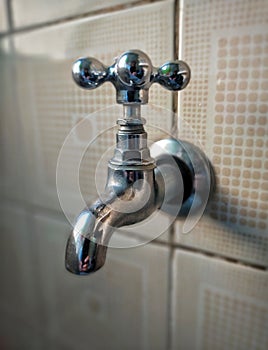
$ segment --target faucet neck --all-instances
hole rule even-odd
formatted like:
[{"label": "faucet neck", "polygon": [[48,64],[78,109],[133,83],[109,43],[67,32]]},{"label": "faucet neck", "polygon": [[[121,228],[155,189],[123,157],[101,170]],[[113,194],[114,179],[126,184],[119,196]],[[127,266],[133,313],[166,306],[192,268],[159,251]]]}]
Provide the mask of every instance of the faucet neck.
[{"label": "faucet neck", "polygon": [[145,119],[141,117],[141,105],[137,103],[134,103],[130,104],[124,104],[123,107],[123,114],[122,118],[118,118],[117,123],[120,127],[121,126],[142,125],[146,123]]},{"label": "faucet neck", "polygon": [[141,120],[141,106],[142,105],[134,103],[136,104],[124,104],[123,107],[123,113],[124,119],[129,120]]},{"label": "faucet neck", "polygon": [[154,168],[155,164],[154,160],[151,156],[147,143],[147,134],[144,129],[143,124],[145,124],[145,119],[141,118],[141,109],[139,104],[125,104],[123,107],[123,119],[118,119],[117,123],[119,126],[116,137],[116,145],[113,158],[109,161],[109,166],[113,168],[126,167],[130,170],[141,169],[145,170]]}]

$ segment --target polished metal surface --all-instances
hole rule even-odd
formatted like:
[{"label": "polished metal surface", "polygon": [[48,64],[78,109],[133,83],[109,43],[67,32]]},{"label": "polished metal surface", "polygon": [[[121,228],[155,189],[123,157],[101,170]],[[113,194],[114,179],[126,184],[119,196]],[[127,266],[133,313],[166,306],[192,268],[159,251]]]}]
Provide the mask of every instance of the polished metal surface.
[{"label": "polished metal surface", "polygon": [[111,166],[145,166],[151,168],[155,166],[154,159],[150,156],[150,152],[147,146],[147,134],[144,129],[142,124],[135,124],[135,125],[131,122],[129,123],[125,118],[124,123],[119,122],[119,129],[116,138],[116,145],[113,158],[109,162]]},{"label": "polished metal surface", "polygon": [[117,120],[118,128],[114,153],[108,164],[108,174],[105,191],[93,204],[87,206],[80,214],[77,219],[67,244],[65,262],[66,267],[70,272],[81,275],[97,271],[105,262],[107,247],[114,230],[122,226],[138,223],[151,215],[156,209],[160,209],[174,216],[184,216],[199,208],[197,203],[204,201],[206,206],[205,192],[211,184],[211,175],[208,161],[202,151],[189,143],[171,139],[159,141],[155,145],[157,151],[153,148],[153,158],[147,144],[147,134],[144,129],[145,120],[141,116],[141,104],[148,103],[148,91],[151,85],[156,82],[168,90],[177,91],[184,89],[190,80],[190,69],[184,61],[170,61],[158,68],[154,68],[148,56],[139,50],[134,50],[123,53],[112,66],[107,67],[94,58],[80,58],[73,64],[73,78],[80,87],[87,89],[94,89],[109,80],[115,86],[117,95],[117,102],[123,104],[123,116]]},{"label": "polished metal surface", "polygon": [[158,186],[155,180],[154,170],[126,170],[123,166],[121,170],[116,170],[109,168],[108,179],[105,193],[90,206],[83,211],[78,217],[68,241],[66,251],[66,267],[70,272],[81,275],[90,273],[95,271],[102,267],[105,261],[107,246],[114,230],[119,227],[136,223],[145,219],[153,213],[161,204],[161,198],[158,194]]},{"label": "polished metal surface", "polygon": [[[156,177],[160,173],[165,175],[170,183],[175,183],[179,171],[182,174],[184,191],[182,204],[180,209],[178,212],[178,217],[185,217],[191,213],[191,215],[202,214],[215,186],[215,178],[213,168],[206,156],[200,148],[186,141],[176,140],[178,139],[171,138],[158,141],[152,147],[151,152],[155,159],[157,168],[156,173]],[[168,203],[172,203],[175,201],[178,194],[172,190],[172,185],[170,189],[166,189],[166,195]],[[162,209],[169,213],[169,209]]]},{"label": "polished metal surface", "polygon": [[179,60],[166,62],[160,67],[153,67],[151,60],[145,53],[139,50],[132,50],[126,52],[119,56],[111,66],[105,66],[95,58],[89,57],[82,57],[75,61],[72,71],[73,77],[76,83],[81,87],[87,89],[94,89],[106,82],[110,82],[115,86],[117,103],[126,104],[144,104],[148,103],[148,90],[153,83],[158,83],[165,88],[172,91],[180,91],[186,87],[190,80],[190,67],[184,62]]},{"label": "polished metal surface", "polygon": [[[129,117],[124,119],[124,123],[119,121],[119,128],[117,134],[117,144],[114,152],[114,156],[110,161],[108,167],[108,176],[105,191],[94,203],[88,206],[78,217],[68,241],[66,249],[65,265],[70,272],[81,275],[90,273],[96,271],[104,264],[106,255],[107,246],[115,228],[140,222],[152,214],[155,210],[161,206],[162,198],[159,189],[159,185],[156,181],[154,172],[155,164],[154,159],[150,156],[150,152],[147,146],[147,135],[144,129],[136,109],[129,106],[124,106],[125,114]],[[132,122],[137,119],[137,123]]]}]

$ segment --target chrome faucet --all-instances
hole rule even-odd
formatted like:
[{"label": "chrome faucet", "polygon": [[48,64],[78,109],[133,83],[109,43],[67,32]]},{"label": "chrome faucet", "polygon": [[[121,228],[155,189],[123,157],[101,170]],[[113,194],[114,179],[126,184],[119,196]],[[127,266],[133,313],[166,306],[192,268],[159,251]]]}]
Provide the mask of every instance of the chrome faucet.
[{"label": "chrome faucet", "polygon": [[[193,206],[193,198],[196,194],[195,184],[196,177],[211,178],[211,173],[203,152],[189,146],[185,141],[182,148],[177,140],[165,140],[164,148],[169,152],[176,161],[174,171],[167,170],[163,161],[163,155],[155,159],[151,157],[147,142],[147,135],[143,126],[145,121],[141,116],[141,105],[148,103],[148,94],[150,86],[156,82],[171,91],[179,91],[186,87],[190,79],[190,69],[184,61],[170,61],[164,64],[159,68],[154,68],[148,56],[140,50],[132,50],[122,54],[109,68],[94,58],[79,58],[73,65],[73,78],[80,87],[91,90],[108,81],[112,83],[116,89],[116,95],[117,103],[123,104],[123,116],[117,120],[118,128],[114,155],[108,165],[108,175],[105,191],[96,201],[82,211],[76,221],[66,246],[66,267],[70,272],[81,275],[96,271],[104,265],[106,256],[107,246],[115,228],[140,222],[148,217],[156,210],[163,206],[164,198],[168,194],[168,202],[172,202],[173,191],[168,190],[167,186],[172,187],[173,180],[179,173],[182,178],[182,188],[175,195],[180,198],[182,204],[177,213],[183,215],[190,212]],[[192,159],[201,158],[201,169],[195,174]],[[165,181],[166,175],[169,180]],[[192,157],[188,156],[192,152]]]}]

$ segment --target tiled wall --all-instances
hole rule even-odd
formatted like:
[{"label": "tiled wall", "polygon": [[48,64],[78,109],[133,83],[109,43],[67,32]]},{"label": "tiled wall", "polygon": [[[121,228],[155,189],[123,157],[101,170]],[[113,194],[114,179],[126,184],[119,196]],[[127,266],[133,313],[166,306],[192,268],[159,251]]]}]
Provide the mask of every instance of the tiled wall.
[{"label": "tiled wall", "polygon": [[204,1],[185,1],[182,27],[181,54],[192,68],[192,82],[181,96],[180,113],[185,122],[180,130],[181,134],[190,139],[188,124],[198,136],[211,160],[217,174],[218,184],[217,193],[210,208],[209,219],[202,220],[190,236],[177,235],[177,241],[183,244],[229,256],[236,259],[267,266],[268,262],[267,246],[268,242],[268,200],[268,164],[267,160],[268,140],[268,9],[267,1],[231,1],[227,6],[225,1],[204,2]]},{"label": "tiled wall", "polygon": [[[264,0],[251,0],[117,1],[49,1],[15,0],[9,3],[2,0],[0,4],[0,141],[0,184],[1,206],[0,265],[1,273],[0,306],[1,312],[0,345],[1,349],[138,349],[224,350],[267,349],[268,343],[268,221],[267,217],[268,187],[268,3]],[[200,143],[214,166],[217,178],[217,191],[207,211],[192,232],[183,235],[183,222],[176,222],[156,240],[140,247],[124,249],[109,249],[106,265],[96,275],[80,278],[69,274],[64,268],[64,249],[71,225],[62,213],[57,194],[56,179],[56,165],[61,146],[71,129],[87,116],[85,127],[77,130],[67,151],[67,157],[62,165],[67,182],[62,185],[65,199],[73,204],[68,208],[71,219],[80,209],[78,195],[68,183],[69,176],[89,139],[107,129],[87,150],[80,166],[80,183],[83,196],[88,199],[96,195],[95,170],[100,158],[114,143],[114,124],[120,109],[113,106],[115,99],[113,88],[109,84],[89,93],[78,88],[72,81],[70,71],[73,60],[82,55],[91,55],[110,65],[115,56],[130,48],[138,48],[148,53],[155,65],[159,65],[177,54],[191,66],[192,81],[179,97],[178,110],[173,114],[175,96],[155,85],[150,93],[150,102],[158,107],[146,107],[147,127],[153,140],[161,138],[177,124],[179,137]],[[155,236],[159,229],[168,226],[168,218],[158,213],[150,222],[116,232],[113,239],[115,245],[135,246]],[[105,161],[98,169],[98,178],[105,179]]]}]

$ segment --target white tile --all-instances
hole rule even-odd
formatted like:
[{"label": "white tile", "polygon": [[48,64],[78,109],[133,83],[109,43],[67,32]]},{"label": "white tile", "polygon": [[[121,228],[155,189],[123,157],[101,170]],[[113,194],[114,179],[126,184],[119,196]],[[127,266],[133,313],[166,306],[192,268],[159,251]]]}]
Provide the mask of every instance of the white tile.
[{"label": "white tile", "polygon": [[174,265],[173,321],[172,338],[173,349],[210,350],[219,350],[226,349],[231,350],[258,349],[263,350],[267,349],[268,337],[267,333],[268,319],[268,297],[267,293],[268,279],[267,271],[263,271],[246,267],[207,257],[197,254],[176,251]]},{"label": "white tile", "polygon": [[[130,237],[134,236],[139,243],[144,244],[157,242],[162,243],[168,243],[170,239],[170,230],[172,223],[165,215],[158,211],[155,213],[156,215],[149,218],[152,221],[141,223],[140,225],[136,224],[132,226],[122,228],[123,233]],[[111,239],[111,244],[113,243]]]},{"label": "white tile", "polygon": [[[164,1],[127,10],[71,22],[14,36],[18,82],[20,119],[23,124],[23,131],[27,144],[27,156],[25,160],[28,169],[25,173],[27,181],[27,193],[32,196],[31,203],[45,207],[61,210],[57,194],[56,181],[56,168],[59,152],[67,135],[76,124],[88,114],[98,111],[87,120],[81,131],[75,132],[69,146],[66,150],[66,157],[63,166],[64,171],[62,192],[72,218],[85,206],[84,197],[88,201],[96,197],[95,179],[96,167],[114,144],[116,127],[106,131],[114,125],[117,118],[121,113],[122,107],[111,107],[115,102],[115,92],[111,84],[106,84],[96,91],[85,91],[76,86],[71,78],[71,70],[72,62],[81,55],[92,55],[107,64],[112,64],[114,57],[130,48],[138,48],[145,51],[150,57],[154,65],[160,65],[172,57],[173,45],[173,1]],[[150,95],[150,102],[160,107],[144,107],[143,115],[147,120],[146,127],[149,131],[149,140],[157,140],[170,131],[172,121],[171,108],[172,94],[159,86],[153,86]],[[73,187],[70,178],[70,174],[80,160],[79,179],[81,188]],[[106,179],[107,165],[104,161],[100,166],[100,177],[104,185]],[[98,138],[87,147],[97,134]],[[80,189],[83,195],[82,206]],[[87,150],[83,158],[83,150]]]},{"label": "white tile", "polygon": [[14,23],[15,27],[19,27],[33,25],[45,22],[49,22],[67,17],[71,17],[82,14],[85,14],[107,8],[111,8],[115,6],[130,4],[135,1],[127,0],[101,0],[103,1],[92,0],[88,1],[84,0],[70,1],[72,0],[60,0],[56,2],[51,0],[46,1],[46,3],[40,0],[35,1],[33,0],[12,0],[12,6],[14,19]]},{"label": "white tile", "polygon": [[[30,172],[29,177],[30,187],[34,187],[33,203],[58,209],[59,207],[55,183],[57,158],[63,142],[70,131],[82,118],[91,113],[115,104],[115,92],[110,84],[106,84],[98,90],[89,92],[78,88],[71,79],[71,69],[72,61],[82,55],[92,55],[107,64],[111,64],[115,56],[130,48],[129,37],[134,31],[136,34],[131,42],[131,46],[146,51],[156,65],[165,62],[172,54],[172,42],[165,39],[172,36],[172,26],[169,26],[172,9],[172,3],[167,2],[139,7],[131,10],[74,22],[70,24],[56,26],[15,37],[15,46],[17,53],[17,64],[20,116],[24,124],[24,130],[28,144],[28,156]],[[114,143],[114,129],[99,136],[97,140],[91,144],[82,161],[79,174],[82,193],[89,198],[97,193],[94,184],[96,166],[101,158]],[[89,132],[89,141],[99,133],[114,125],[121,107],[106,110],[96,115],[92,115],[88,126]],[[67,151],[68,159],[65,165],[67,175],[75,165],[75,161],[81,159],[83,151],[88,144],[78,135],[74,135],[73,143]],[[159,138],[159,128],[169,131],[171,124],[171,119],[160,113],[151,113],[147,120],[147,126],[156,129],[155,133]],[[171,108],[171,93],[156,85],[151,93],[151,102],[159,105],[163,108]],[[66,192],[73,196],[78,196],[66,185]],[[103,179],[106,175],[106,164],[103,164]],[[159,21],[159,26],[156,31],[152,24]],[[108,31],[112,26],[114,31]]]},{"label": "white tile", "polygon": [[43,350],[48,349],[44,346],[45,340],[43,337],[41,332],[37,330],[33,327],[28,325],[15,316],[1,309],[1,316],[0,339],[0,343],[1,349],[8,350],[34,350],[38,349]]},{"label": "white tile", "polygon": [[38,214],[35,218],[34,229],[38,255],[37,268],[40,272],[40,288],[42,295],[45,322],[44,326],[50,335],[51,344],[65,344],[71,348],[75,346],[81,349],[90,344],[96,349],[114,349],[118,348],[137,349],[162,349],[166,347],[167,314],[168,249],[152,244],[130,249],[109,248],[106,263],[102,269],[90,276],[75,276],[66,271],[64,267],[64,256],[66,241],[69,234],[69,229],[66,223]]},{"label": "white tile", "polygon": [[0,0],[0,32],[4,32],[8,30],[7,11],[6,6],[6,1],[4,0]]},{"label": "white tile", "polygon": [[27,213],[22,209],[11,204],[1,204],[0,211],[0,223],[1,235],[0,254],[1,258],[0,271],[1,275],[0,302],[0,307],[17,320],[16,323],[24,323],[30,327],[39,324],[40,326],[39,311],[37,301],[37,290],[35,282],[34,267],[35,262],[34,260],[31,237],[31,228],[28,221]]},{"label": "white tile", "polygon": [[4,38],[0,40],[0,75],[1,73],[0,88],[1,92],[0,97],[0,136],[1,140],[0,157],[0,193],[9,198],[24,200],[26,199],[27,195],[25,191],[25,173],[26,159],[24,151],[25,151],[25,146],[23,138],[24,134],[21,127],[22,121],[19,117],[17,101],[18,103],[17,87],[15,61],[12,52],[11,43],[9,38]]},{"label": "white tile", "polygon": [[217,190],[208,213],[213,220],[203,219],[193,232],[185,237],[178,234],[178,242],[198,248],[215,252],[268,267],[268,250],[267,239],[268,217],[267,213],[268,205],[268,165],[267,161],[268,143],[267,95],[268,78],[267,63],[268,59],[267,42],[267,29],[268,1],[258,0],[253,3],[249,0],[243,1],[235,0],[231,2],[200,0],[184,1],[180,25],[180,56],[191,66],[192,78],[190,85],[180,94],[180,116],[182,121],[179,125],[179,132],[182,138],[192,141],[196,139],[200,141],[215,169],[217,180]]}]

